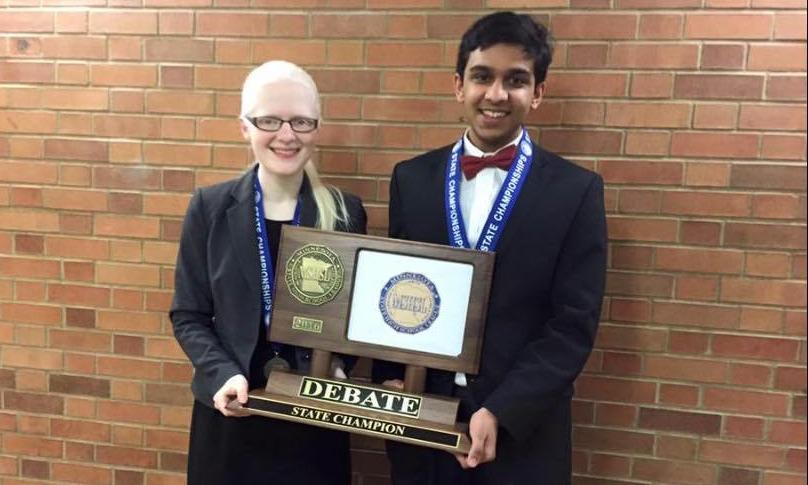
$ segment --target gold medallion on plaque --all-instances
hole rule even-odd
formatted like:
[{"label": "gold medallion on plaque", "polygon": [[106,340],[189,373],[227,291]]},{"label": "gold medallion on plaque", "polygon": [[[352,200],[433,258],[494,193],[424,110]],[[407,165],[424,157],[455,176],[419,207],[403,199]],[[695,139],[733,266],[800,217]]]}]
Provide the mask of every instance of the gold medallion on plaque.
[{"label": "gold medallion on plaque", "polygon": [[286,266],[285,278],[289,291],[293,297],[303,304],[314,305],[321,305],[333,300],[343,287],[344,269],[338,255],[326,246],[312,244],[308,244],[297,249],[287,261]]},{"label": "gold medallion on plaque", "polygon": [[397,332],[408,334],[416,334],[428,329],[437,318],[440,312],[441,298],[433,282],[420,273],[405,272],[391,278],[382,289],[379,302],[379,307],[384,321]]}]

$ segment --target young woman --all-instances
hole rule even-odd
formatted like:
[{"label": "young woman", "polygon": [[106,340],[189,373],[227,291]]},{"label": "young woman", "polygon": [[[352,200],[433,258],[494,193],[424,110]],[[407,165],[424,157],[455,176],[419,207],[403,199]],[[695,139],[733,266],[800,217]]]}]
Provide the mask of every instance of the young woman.
[{"label": "young woman", "polygon": [[[177,340],[196,369],[191,385],[194,396],[188,463],[188,484],[349,484],[350,476],[348,436],[343,433],[257,416],[240,417],[226,407],[232,401],[246,402],[248,390],[265,387],[268,369],[276,365],[305,370],[310,358],[310,350],[266,341],[273,292],[261,290],[271,286],[282,224],[294,224],[322,229],[365,233],[367,216],[359,199],[320,182],[313,160],[320,123],[320,105],[317,87],[309,75],[295,64],[272,60],[250,72],[243,85],[240,122],[243,135],[257,162],[239,178],[198,190],[190,202],[183,226],[175,277],[175,294],[170,314]],[[337,375],[342,373],[340,366],[333,366]]]}]

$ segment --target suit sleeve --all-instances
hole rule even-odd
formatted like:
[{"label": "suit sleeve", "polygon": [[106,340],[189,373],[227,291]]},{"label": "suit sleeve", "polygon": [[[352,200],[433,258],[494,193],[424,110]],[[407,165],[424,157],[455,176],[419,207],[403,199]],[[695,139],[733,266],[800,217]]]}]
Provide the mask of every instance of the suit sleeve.
[{"label": "suit sleeve", "polygon": [[[388,233],[389,237],[397,239],[407,239],[407,234],[403,225],[402,208],[398,183],[398,167],[395,168],[391,178],[389,190],[390,196],[388,218],[389,222],[388,227]],[[372,381],[378,383],[393,379],[402,379],[404,375],[404,365],[401,364],[377,359],[373,361],[372,370]]]},{"label": "suit sleeve", "polygon": [[203,391],[211,397],[232,376],[243,373],[233,357],[224,349],[214,328],[214,305],[208,273],[207,243],[209,230],[204,214],[202,193],[198,190],[191,201],[183,224],[175,273],[175,292],[170,314],[175,336],[181,347],[188,356],[196,372],[204,373],[206,382],[211,382],[212,388]]},{"label": "suit sleeve", "polygon": [[544,331],[523,349],[515,364],[496,388],[482,404],[498,418],[500,425],[518,440],[528,438],[542,418],[543,411],[554,404],[582,370],[594,344],[604,291],[607,241],[602,179],[597,175],[592,180],[579,206],[564,241],[550,292],[554,316],[544,325]]}]

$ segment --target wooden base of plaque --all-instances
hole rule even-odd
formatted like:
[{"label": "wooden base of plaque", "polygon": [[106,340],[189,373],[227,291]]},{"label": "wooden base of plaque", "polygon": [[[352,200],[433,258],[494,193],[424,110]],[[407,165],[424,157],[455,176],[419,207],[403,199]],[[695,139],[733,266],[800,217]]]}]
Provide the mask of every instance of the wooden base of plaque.
[{"label": "wooden base of plaque", "polygon": [[243,412],[386,439],[463,454],[467,454],[470,448],[470,440],[467,435],[467,425],[455,423],[458,401],[454,399],[429,395],[411,394],[386,387],[346,380],[326,379],[284,372],[274,371],[270,376],[266,391],[251,391],[247,404],[239,407],[235,400],[231,405],[231,409],[239,409]]}]

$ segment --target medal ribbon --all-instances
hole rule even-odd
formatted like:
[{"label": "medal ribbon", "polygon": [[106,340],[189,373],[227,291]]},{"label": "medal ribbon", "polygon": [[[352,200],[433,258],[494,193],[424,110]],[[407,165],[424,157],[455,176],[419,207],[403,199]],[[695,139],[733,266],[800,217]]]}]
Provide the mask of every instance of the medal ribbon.
[{"label": "medal ribbon", "polygon": [[[254,178],[255,208],[255,225],[258,248],[258,252],[260,267],[260,273],[262,301],[262,321],[269,330],[274,286],[274,274],[271,255],[267,231],[265,224],[265,218],[263,206],[263,192],[256,172]],[[292,221],[292,225],[298,226],[300,223],[300,214],[301,204],[299,196]]]},{"label": "medal ribbon", "polygon": [[[518,149],[512,164],[494,202],[474,249],[482,251],[495,251],[502,233],[520,193],[533,161],[533,148],[527,132],[523,127],[521,136],[517,144]],[[459,204],[459,191],[461,179],[460,162],[460,156],[463,152],[464,140],[462,136],[453,147],[447,163],[445,190],[445,208],[447,220],[449,242],[451,246],[462,248],[471,248],[466,233],[465,226]]]}]

